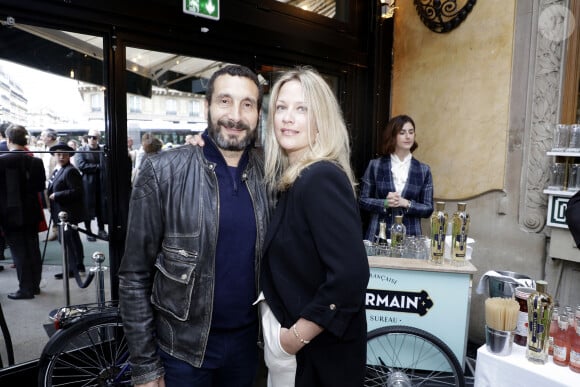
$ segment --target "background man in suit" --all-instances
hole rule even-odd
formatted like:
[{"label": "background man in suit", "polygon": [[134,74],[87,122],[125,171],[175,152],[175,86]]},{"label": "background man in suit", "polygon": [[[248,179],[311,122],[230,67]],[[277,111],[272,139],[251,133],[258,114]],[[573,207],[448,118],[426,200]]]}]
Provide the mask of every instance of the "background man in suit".
[{"label": "background man in suit", "polygon": [[[6,130],[11,123],[6,122],[1,124],[0,125],[0,152],[9,152],[5,135]],[[6,249],[6,242],[2,231],[0,228],[0,260],[5,260],[4,250]],[[4,266],[0,265],[0,271],[4,270]]]},{"label": "background man in suit", "polygon": [[[88,144],[78,149],[84,153],[78,153],[76,157],[76,164],[78,169],[82,172],[82,176],[84,192],[84,199],[86,208],[88,215],[85,221],[85,226],[86,230],[91,232],[91,220],[96,217],[98,228],[98,237],[107,241],[108,235],[105,230],[106,218],[106,173],[103,154],[103,147],[99,145],[100,135],[99,131],[95,129],[91,129],[88,134],[87,140]],[[87,241],[95,241],[94,236],[88,235]]]},{"label": "background man in suit", "polygon": [[45,174],[43,161],[28,154],[26,150],[28,132],[23,126],[12,125],[6,131],[9,153],[0,155],[0,226],[4,232],[16,267],[19,284],[19,288],[16,292],[8,294],[9,299],[33,299],[34,295],[40,293],[40,284],[42,269],[41,255],[39,245],[38,230],[39,224],[43,218],[39,198],[39,194],[45,190]]}]

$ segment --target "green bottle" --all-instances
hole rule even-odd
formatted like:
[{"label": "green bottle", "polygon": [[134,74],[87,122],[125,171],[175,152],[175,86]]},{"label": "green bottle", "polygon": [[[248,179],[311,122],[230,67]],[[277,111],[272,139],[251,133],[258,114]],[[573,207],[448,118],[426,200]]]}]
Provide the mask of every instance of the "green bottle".
[{"label": "green bottle", "polygon": [[547,282],[539,279],[536,283],[536,292],[531,294],[527,299],[528,311],[528,332],[526,356],[528,360],[535,363],[544,364],[548,361],[549,340],[549,336],[551,320],[554,305],[552,297],[547,292]]},{"label": "green bottle", "polygon": [[436,264],[441,264],[443,263],[445,248],[445,241],[448,217],[447,213],[444,212],[445,208],[445,202],[436,202],[436,207],[434,212],[431,217],[431,261]]}]

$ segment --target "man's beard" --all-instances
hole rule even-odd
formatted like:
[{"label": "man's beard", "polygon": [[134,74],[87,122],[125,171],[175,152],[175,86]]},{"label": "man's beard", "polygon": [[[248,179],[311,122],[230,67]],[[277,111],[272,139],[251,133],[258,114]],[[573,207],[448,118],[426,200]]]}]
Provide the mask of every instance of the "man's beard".
[{"label": "man's beard", "polygon": [[[257,131],[257,127],[252,130],[248,125],[240,121],[220,119],[215,126],[212,123],[211,116],[208,112],[209,132],[210,137],[215,141],[219,148],[230,151],[238,151],[243,150],[255,140]],[[246,136],[240,140],[239,137],[229,136],[221,132],[221,127],[233,128],[245,131]]]}]

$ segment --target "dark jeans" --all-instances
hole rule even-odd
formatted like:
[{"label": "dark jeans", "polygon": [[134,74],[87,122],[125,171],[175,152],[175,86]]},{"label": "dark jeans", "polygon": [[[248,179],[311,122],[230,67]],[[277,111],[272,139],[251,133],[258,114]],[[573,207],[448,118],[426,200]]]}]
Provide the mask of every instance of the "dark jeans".
[{"label": "dark jeans", "polygon": [[[65,232],[64,245],[67,249],[68,255],[68,259],[69,271],[73,271],[75,267],[76,268],[83,264],[84,256],[84,251],[82,243],[80,237],[79,232],[71,227],[67,227],[67,229]],[[62,239],[59,232],[58,239],[62,246]]]},{"label": "dark jeans", "polygon": [[97,192],[95,198],[95,210],[94,208],[95,214],[93,218],[89,213],[89,218],[84,221],[85,227],[86,230],[92,233],[91,226],[91,222],[94,217],[97,221],[98,231],[104,231],[105,222],[104,219],[105,210],[102,204],[102,196],[101,198],[102,193]]},{"label": "dark jeans", "polygon": [[12,231],[4,230],[6,241],[8,242],[13,260],[16,267],[17,274],[17,278],[19,282],[19,290],[24,293],[33,294],[34,290],[38,289],[40,284],[42,273],[42,265],[37,226],[31,229]]},{"label": "dark jeans", "polygon": [[257,339],[257,330],[254,328],[225,333],[211,333],[206,351],[206,360],[200,369],[160,351],[160,355],[164,363],[165,373],[165,384],[169,387],[253,387],[257,369],[258,348],[256,343]]},{"label": "dark jeans", "polygon": [[0,229],[0,258],[4,258],[4,251],[6,247],[6,241],[3,233]]}]

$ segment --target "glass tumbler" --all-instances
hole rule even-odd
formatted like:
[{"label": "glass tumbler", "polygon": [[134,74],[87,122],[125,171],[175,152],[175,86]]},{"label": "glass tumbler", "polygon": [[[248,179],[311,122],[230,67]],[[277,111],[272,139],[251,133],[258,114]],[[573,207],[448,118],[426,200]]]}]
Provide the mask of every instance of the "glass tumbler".
[{"label": "glass tumbler", "polygon": [[570,141],[570,126],[563,124],[556,124],[554,128],[553,141],[553,151],[565,151],[569,147]]},{"label": "glass tumbler", "polygon": [[568,180],[568,184],[567,186],[568,190],[572,190],[577,191],[580,187],[580,164],[574,163],[576,164],[570,164],[569,169]]},{"label": "glass tumbler", "polygon": [[554,190],[562,190],[563,188],[565,172],[565,163],[553,163],[550,168],[550,172],[548,188]]},{"label": "glass tumbler", "polygon": [[580,124],[574,124],[570,126],[569,143],[567,151],[574,152],[580,152]]}]

